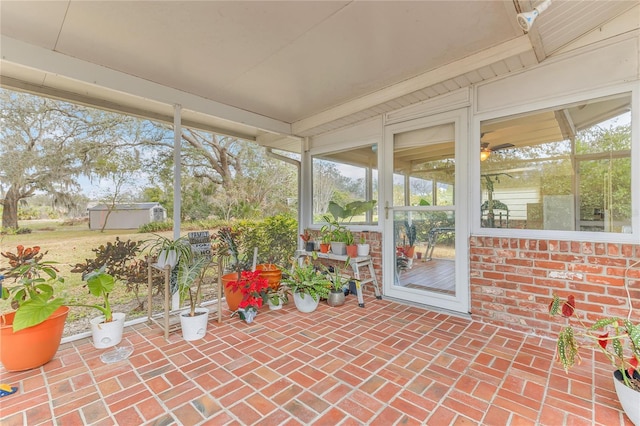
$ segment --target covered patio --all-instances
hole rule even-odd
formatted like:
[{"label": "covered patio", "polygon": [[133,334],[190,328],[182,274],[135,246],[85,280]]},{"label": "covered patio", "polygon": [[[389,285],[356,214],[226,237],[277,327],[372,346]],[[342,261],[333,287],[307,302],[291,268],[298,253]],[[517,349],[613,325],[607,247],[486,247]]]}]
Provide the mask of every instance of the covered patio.
[{"label": "covered patio", "polygon": [[280,311],[262,310],[253,325],[226,317],[220,326],[212,320],[205,339],[192,344],[174,332],[167,343],[158,327],[141,324],[125,328],[125,339],[136,348],[129,360],[105,365],[88,338],[63,344],[54,360],[37,370],[2,374],[2,381],[21,387],[21,393],[2,399],[0,422],[5,426],[58,424],[63,425],[206,425],[446,425],[632,425],[618,406],[607,363],[588,357],[568,376],[554,360],[554,341],[428,309],[377,299],[366,293],[366,309],[360,309],[352,295],[342,307],[332,308],[323,303],[312,314],[300,314],[291,303]]},{"label": "covered patio", "polygon": [[[560,325],[544,316],[553,293],[573,294],[590,313],[640,317],[640,200],[638,194],[640,131],[640,6],[637,1],[554,1],[527,32],[518,26],[516,14],[533,10],[542,1],[514,1],[122,2],[46,1],[2,1],[1,87],[125,113],[175,126],[175,177],[180,175],[180,132],[186,127],[254,141],[268,149],[295,152],[299,179],[299,229],[321,230],[314,204],[314,163],[324,161],[360,168],[362,200],[377,200],[376,209],[352,229],[367,234],[383,293],[382,301],[366,293],[366,309],[359,308],[352,298],[341,309],[322,305],[314,314],[299,314],[291,304],[280,312],[262,312],[254,325],[227,317],[221,325],[211,321],[207,336],[196,344],[185,341],[175,332],[166,343],[159,328],[143,324],[126,327],[125,337],[136,349],[129,360],[104,366],[88,338],[63,344],[52,362],[36,370],[2,374],[2,382],[20,387],[19,394],[0,399],[0,421],[3,425],[46,424],[138,425],[201,424],[328,425],[471,424],[494,425],[630,425],[614,393],[610,365],[590,354],[569,376],[554,362],[554,336]],[[498,198],[498,178],[518,172],[540,172],[547,157],[534,151],[541,144],[571,141],[572,148],[562,161],[574,160],[576,134],[585,128],[621,116],[630,130],[622,150],[597,149],[597,159],[617,156],[630,164],[621,181],[629,196],[621,196],[621,217],[607,225],[600,205],[606,194],[581,210],[578,177],[569,173],[560,199],[544,198],[550,187],[505,187]],[[455,271],[450,288],[429,291],[398,285],[395,224],[439,217],[443,229],[456,229],[451,238]],[[511,208],[502,223],[497,200],[511,192],[521,195],[525,188],[531,199],[522,200],[520,221]],[[434,182],[429,197],[412,193],[411,178]],[[179,177],[175,192],[174,237],[180,236]],[[532,162],[527,168],[510,166],[504,149]]]}]

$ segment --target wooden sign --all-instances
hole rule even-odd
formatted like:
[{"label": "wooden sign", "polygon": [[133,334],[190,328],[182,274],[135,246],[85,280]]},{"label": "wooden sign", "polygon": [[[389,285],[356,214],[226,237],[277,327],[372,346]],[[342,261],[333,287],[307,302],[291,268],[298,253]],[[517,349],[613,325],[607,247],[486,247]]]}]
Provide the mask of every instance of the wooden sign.
[{"label": "wooden sign", "polygon": [[188,238],[191,245],[191,249],[193,253],[198,256],[205,256],[211,259],[212,257],[212,251],[210,235],[208,231],[199,231],[195,232],[188,232]]}]

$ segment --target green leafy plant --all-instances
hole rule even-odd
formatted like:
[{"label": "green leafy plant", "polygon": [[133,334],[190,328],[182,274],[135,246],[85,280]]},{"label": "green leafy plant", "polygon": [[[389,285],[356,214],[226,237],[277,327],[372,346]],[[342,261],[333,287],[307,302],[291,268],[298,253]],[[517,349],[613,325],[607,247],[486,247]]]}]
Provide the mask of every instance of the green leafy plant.
[{"label": "green leafy plant", "polygon": [[339,223],[336,219],[328,215],[324,215],[323,219],[326,223],[321,227],[320,231],[324,242],[326,238],[330,242],[344,242],[346,243],[349,238],[349,233],[351,236],[351,241],[353,238],[351,232],[343,225]]},{"label": "green leafy plant", "polygon": [[190,309],[189,314],[192,318],[195,314],[196,306],[198,302],[207,267],[210,265],[210,259],[205,256],[190,256],[182,258],[178,265],[177,282],[181,305],[188,297]]},{"label": "green leafy plant", "polygon": [[249,270],[250,262],[246,255],[241,255],[239,245],[237,241],[240,234],[238,230],[234,230],[229,226],[222,226],[217,233],[217,238],[218,242],[215,246],[215,250],[218,254],[220,256],[228,260],[226,268],[231,271],[235,272],[237,276],[236,282],[240,280],[242,271]]},{"label": "green leafy plant", "polygon": [[187,238],[188,237],[182,236],[175,240],[171,238],[163,236],[157,234],[153,234],[155,238],[144,241],[144,250],[148,250],[151,256],[157,257],[161,252],[173,250],[177,253],[178,262],[180,258],[190,256],[191,251],[191,247]]},{"label": "green leafy plant", "polygon": [[301,266],[295,259],[290,272],[288,272],[282,281],[293,293],[298,293],[303,297],[308,294],[316,301],[322,298],[326,298],[331,290],[332,283],[327,277],[315,268],[315,267],[308,256]]},{"label": "green leafy plant", "polygon": [[342,272],[349,267],[349,257],[342,266],[336,265],[330,267],[322,266],[330,280],[331,284],[331,290],[336,292],[343,291],[344,285],[351,279]]},{"label": "green leafy plant", "polygon": [[13,332],[37,325],[43,322],[59,308],[64,305],[64,298],[54,297],[54,285],[64,283],[64,278],[58,276],[58,270],[53,266],[55,262],[42,260],[46,253],[41,253],[39,246],[27,248],[19,244],[15,254],[10,252],[1,253],[3,257],[8,258],[10,267],[1,270],[6,279],[14,279],[15,285],[11,286],[2,285],[2,298],[11,302],[11,306],[16,310],[13,325]]},{"label": "green leafy plant", "polygon": [[414,246],[417,238],[416,226],[413,222],[410,225],[408,221],[404,221],[405,232],[405,236],[407,240],[408,244],[408,246]]},{"label": "green leafy plant", "polygon": [[111,275],[105,272],[106,265],[104,265],[97,270],[88,273],[83,277],[90,294],[97,297],[102,298],[102,304],[69,303],[70,306],[77,306],[93,308],[98,310],[105,318],[105,322],[109,322],[113,321],[113,314],[109,300],[109,296],[115,287],[116,279]]},{"label": "green leafy plant", "polygon": [[337,221],[341,219],[350,223],[354,216],[363,214],[373,209],[377,201],[375,200],[371,200],[369,201],[355,201],[342,206],[332,201],[329,202],[328,211],[333,217]]},{"label": "green leafy plant", "polygon": [[283,305],[288,303],[289,300],[288,297],[289,288],[285,285],[281,285],[276,288],[270,287],[267,290],[267,296],[271,303],[275,305],[282,303]]},{"label": "green leafy plant", "polygon": [[[602,318],[589,326],[584,321],[576,312],[576,303],[574,295],[569,295],[566,301],[554,294],[553,299],[549,306],[549,311],[552,316],[561,315],[568,318],[568,325],[561,330],[557,339],[557,354],[559,360],[566,372],[581,360],[580,349],[587,346],[597,350],[604,354],[614,367],[620,372],[625,385],[640,392],[640,378],[638,367],[640,363],[640,324],[633,324],[630,318],[622,319],[615,317]],[[572,320],[581,328],[577,329],[570,324]]]}]

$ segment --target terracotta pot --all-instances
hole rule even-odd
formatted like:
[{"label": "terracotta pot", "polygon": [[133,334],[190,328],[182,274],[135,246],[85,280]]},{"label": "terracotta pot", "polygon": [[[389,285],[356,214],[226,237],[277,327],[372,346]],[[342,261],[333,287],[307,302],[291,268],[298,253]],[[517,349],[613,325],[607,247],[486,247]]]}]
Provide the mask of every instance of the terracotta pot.
[{"label": "terracotta pot", "polygon": [[239,305],[243,298],[242,292],[238,290],[235,292],[228,288],[228,283],[232,281],[237,281],[237,272],[227,274],[223,275],[221,279],[224,291],[226,301],[228,306],[231,311],[236,311]]},{"label": "terracotta pot", "polygon": [[61,306],[49,318],[42,323],[14,333],[12,328],[14,312],[1,316],[2,326],[0,326],[0,361],[7,371],[22,371],[39,367],[47,363],[53,358],[59,347],[69,307]]},{"label": "terracotta pot", "polygon": [[320,252],[323,253],[328,253],[330,246],[330,244],[321,243],[320,246]]},{"label": "terracotta pot", "polygon": [[407,258],[412,259],[414,256],[415,250],[415,246],[404,246],[404,252],[407,257]]},{"label": "terracotta pot", "polygon": [[277,265],[273,264],[257,264],[255,270],[260,271],[260,275],[268,280],[269,286],[276,291],[279,287],[282,276],[282,272]]},{"label": "terracotta pot", "polygon": [[354,245],[347,245],[346,248],[346,253],[348,257],[354,258],[358,256],[358,250],[357,245],[353,244]]}]

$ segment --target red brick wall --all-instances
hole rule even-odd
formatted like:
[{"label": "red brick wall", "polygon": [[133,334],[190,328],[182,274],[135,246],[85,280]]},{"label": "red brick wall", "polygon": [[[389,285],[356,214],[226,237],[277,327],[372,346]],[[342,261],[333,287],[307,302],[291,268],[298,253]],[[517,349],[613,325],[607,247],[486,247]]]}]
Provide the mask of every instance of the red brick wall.
[{"label": "red brick wall", "polygon": [[[596,243],[569,241],[482,237],[471,236],[470,241],[470,268],[471,314],[476,319],[530,333],[549,335],[557,333],[563,319],[551,319],[548,314],[548,306],[554,293],[564,298],[572,293],[576,299],[576,309],[592,321],[602,316],[615,316],[626,317],[628,313],[625,286],[625,270],[640,259],[640,245],[612,243]],[[634,308],[631,318],[637,321],[640,316],[640,265],[635,265],[626,272],[628,287]]]}]

